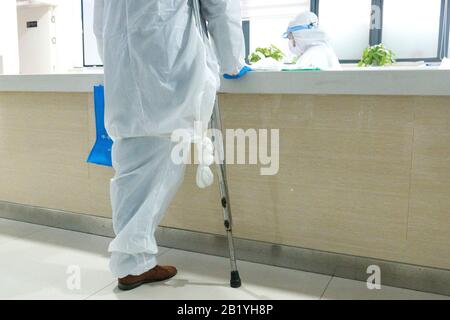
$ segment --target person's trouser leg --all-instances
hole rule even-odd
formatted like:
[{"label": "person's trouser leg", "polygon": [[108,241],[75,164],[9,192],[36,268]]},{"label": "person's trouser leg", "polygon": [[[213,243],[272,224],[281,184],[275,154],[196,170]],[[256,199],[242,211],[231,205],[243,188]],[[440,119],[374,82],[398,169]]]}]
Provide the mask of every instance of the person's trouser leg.
[{"label": "person's trouser leg", "polygon": [[108,248],[111,253],[110,268],[115,277],[120,278],[130,275],[139,275],[156,266],[157,245],[154,235],[155,231],[170,203],[179,188],[184,176],[185,165],[175,165],[171,159],[171,154],[174,144],[169,138],[151,137],[139,137],[135,138],[120,139],[114,142],[112,153],[113,165],[116,172],[114,177],[111,181],[110,191],[113,214],[113,225],[116,236]]}]

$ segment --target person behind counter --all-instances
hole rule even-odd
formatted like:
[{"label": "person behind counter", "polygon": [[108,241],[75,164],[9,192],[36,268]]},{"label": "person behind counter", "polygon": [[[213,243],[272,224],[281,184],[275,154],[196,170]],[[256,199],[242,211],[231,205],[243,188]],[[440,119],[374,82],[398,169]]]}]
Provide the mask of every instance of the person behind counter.
[{"label": "person behind counter", "polygon": [[298,15],[289,23],[288,28],[284,35],[284,38],[289,39],[289,46],[290,50],[297,59],[296,64],[296,68],[301,69],[315,69],[326,70],[341,69],[339,61],[334,51],[329,42],[328,34],[318,28],[319,22],[317,15],[311,12],[306,11]]}]

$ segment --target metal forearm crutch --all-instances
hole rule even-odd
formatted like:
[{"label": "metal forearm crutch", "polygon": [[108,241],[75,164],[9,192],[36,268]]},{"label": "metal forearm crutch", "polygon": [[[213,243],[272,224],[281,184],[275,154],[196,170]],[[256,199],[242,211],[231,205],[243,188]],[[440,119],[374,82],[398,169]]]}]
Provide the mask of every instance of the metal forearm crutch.
[{"label": "metal forearm crutch", "polygon": [[[224,223],[227,235],[230,258],[231,272],[230,287],[237,288],[241,286],[241,279],[237,267],[234,244],[232,229],[232,219],[228,189],[226,167],[225,156],[222,137],[222,141],[217,141],[217,135],[213,136],[214,141],[213,142],[218,153],[218,159],[221,160],[217,165],[217,170],[221,199],[221,204],[223,211]],[[211,128],[218,130],[221,134],[223,131],[221,116],[218,101],[218,97],[216,97],[211,123]],[[218,136],[223,137],[223,134]]]},{"label": "metal forearm crutch", "polygon": [[[221,199],[221,204],[223,211],[224,223],[227,235],[230,258],[231,271],[230,286],[233,288],[237,288],[241,286],[241,279],[237,267],[234,244],[232,232],[232,220],[229,197],[227,180],[225,156],[223,144],[223,135],[219,135],[222,137],[222,141],[217,141],[217,136],[213,136],[215,148],[218,152],[218,157],[221,161],[217,165],[217,170]],[[194,17],[200,33],[205,42],[209,41],[208,34],[205,23],[201,16],[200,0],[192,0],[193,4]],[[210,128],[217,130],[221,133],[223,132],[222,127],[221,116],[218,101],[217,95],[210,124]]]}]

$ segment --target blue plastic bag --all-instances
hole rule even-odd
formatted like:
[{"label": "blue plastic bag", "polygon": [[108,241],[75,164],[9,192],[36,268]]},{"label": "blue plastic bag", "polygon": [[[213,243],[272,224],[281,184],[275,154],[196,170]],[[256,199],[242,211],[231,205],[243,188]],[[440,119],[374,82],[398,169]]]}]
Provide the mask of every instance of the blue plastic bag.
[{"label": "blue plastic bag", "polygon": [[104,86],[94,86],[94,102],[96,125],[96,141],[88,158],[86,162],[106,166],[112,166],[112,162],[111,153],[113,141],[112,140],[107,133],[104,123],[104,109],[105,111]]}]

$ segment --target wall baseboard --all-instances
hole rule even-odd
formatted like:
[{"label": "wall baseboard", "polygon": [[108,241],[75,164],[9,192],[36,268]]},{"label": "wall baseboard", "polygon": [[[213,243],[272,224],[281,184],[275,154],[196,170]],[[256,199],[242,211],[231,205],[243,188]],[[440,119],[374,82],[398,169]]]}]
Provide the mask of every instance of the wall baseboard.
[{"label": "wall baseboard", "polygon": [[[380,266],[382,285],[397,287],[446,295],[450,295],[450,270],[432,268],[370,258],[335,253],[236,238],[235,242],[238,259],[253,262],[328,275],[362,281],[366,281],[369,276],[367,272],[367,267],[373,265]],[[107,218],[11,203],[0,201],[0,218],[15,220],[25,222],[108,237],[114,236],[111,218]],[[228,256],[227,241],[225,236],[164,227],[159,227],[156,233],[158,244],[165,247],[226,257]]]}]

